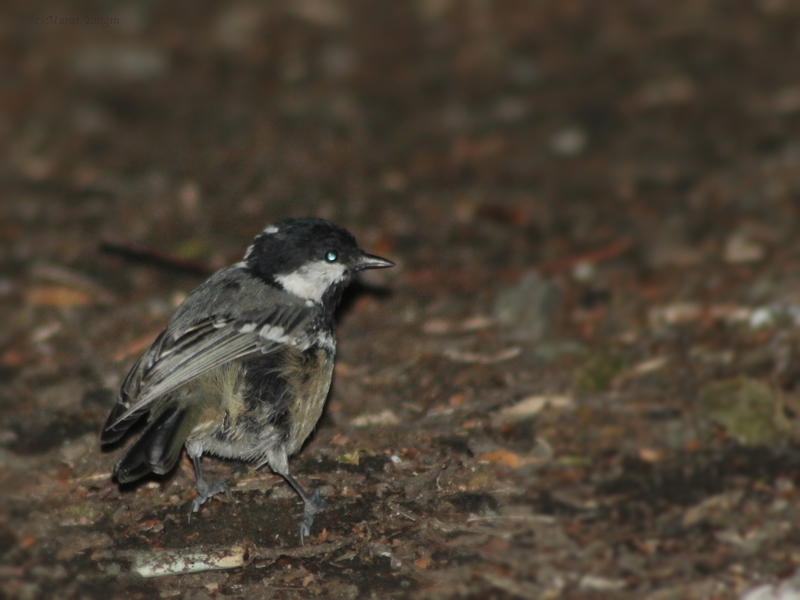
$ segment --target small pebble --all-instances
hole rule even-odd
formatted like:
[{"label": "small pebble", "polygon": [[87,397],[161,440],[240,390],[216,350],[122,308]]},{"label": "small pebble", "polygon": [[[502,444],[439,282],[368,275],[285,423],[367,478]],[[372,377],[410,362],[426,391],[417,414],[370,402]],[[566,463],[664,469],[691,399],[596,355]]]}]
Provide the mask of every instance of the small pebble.
[{"label": "small pebble", "polygon": [[588,139],[584,130],[578,127],[569,127],[558,132],[551,138],[551,149],[556,155],[567,158],[576,157],[584,152],[588,143]]}]

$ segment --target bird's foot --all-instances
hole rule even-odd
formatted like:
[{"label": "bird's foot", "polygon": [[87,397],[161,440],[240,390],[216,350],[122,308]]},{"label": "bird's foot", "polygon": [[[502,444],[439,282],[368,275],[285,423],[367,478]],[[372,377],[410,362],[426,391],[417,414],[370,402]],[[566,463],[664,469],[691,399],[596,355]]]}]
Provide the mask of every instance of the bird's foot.
[{"label": "bird's foot", "polygon": [[189,523],[193,514],[198,512],[201,506],[213,496],[224,492],[229,499],[232,499],[230,488],[225,481],[220,480],[210,485],[205,479],[197,481],[197,486],[198,496],[193,499],[191,506],[191,510],[189,514]]},{"label": "bird's foot", "polygon": [[327,504],[324,499],[321,498],[319,488],[312,495],[305,500],[304,505],[304,517],[300,529],[301,545],[304,545],[304,538],[310,535],[310,531],[316,513],[326,508]]}]

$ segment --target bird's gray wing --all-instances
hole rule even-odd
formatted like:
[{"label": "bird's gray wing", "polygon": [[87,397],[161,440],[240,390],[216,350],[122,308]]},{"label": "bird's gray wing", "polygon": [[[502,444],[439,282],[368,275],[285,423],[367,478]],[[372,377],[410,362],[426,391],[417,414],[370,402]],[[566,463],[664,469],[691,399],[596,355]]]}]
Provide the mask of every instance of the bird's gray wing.
[{"label": "bird's gray wing", "polygon": [[156,399],[179,388],[196,377],[228,363],[271,352],[288,343],[303,348],[312,343],[306,332],[315,315],[309,307],[302,305],[275,305],[272,310],[259,314],[257,320],[229,317],[204,318],[175,335],[167,328],[140,359],[123,382],[118,398],[118,404],[106,424],[105,430],[115,431],[149,408]]}]

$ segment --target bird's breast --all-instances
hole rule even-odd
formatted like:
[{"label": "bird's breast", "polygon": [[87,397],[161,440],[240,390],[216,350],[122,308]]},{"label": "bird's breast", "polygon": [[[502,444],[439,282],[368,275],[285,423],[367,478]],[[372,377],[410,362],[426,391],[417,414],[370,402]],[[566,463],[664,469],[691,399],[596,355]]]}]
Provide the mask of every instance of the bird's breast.
[{"label": "bird's breast", "polygon": [[313,430],[321,415],[331,384],[334,360],[333,353],[321,347],[316,347],[305,351],[296,353],[286,367],[285,378],[290,401],[287,407],[289,415],[290,428],[287,443],[287,453],[291,455],[298,451]]}]

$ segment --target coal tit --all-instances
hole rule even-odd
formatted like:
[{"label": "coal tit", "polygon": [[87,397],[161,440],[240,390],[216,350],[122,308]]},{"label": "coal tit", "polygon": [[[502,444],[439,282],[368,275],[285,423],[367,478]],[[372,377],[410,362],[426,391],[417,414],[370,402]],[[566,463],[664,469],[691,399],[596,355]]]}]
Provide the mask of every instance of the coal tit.
[{"label": "coal tit", "polygon": [[308,535],[316,512],[325,506],[318,490],[310,496],[289,473],[288,457],[298,452],[318,421],[331,384],[336,344],[333,314],[346,287],[360,270],[393,267],[392,261],[362,252],[350,232],[323,219],[297,218],[276,222],[257,235],[241,262],[220,270],[189,294],[165,328],[126,376],[100,436],[104,446],[119,441],[133,424],[148,415],[144,430],[118,461],[113,471],[119,483],[132,482],[150,473],[165,474],[175,466],[184,447],[194,466],[198,496],[192,502],[190,515],[215,494],[231,492],[224,481],[208,482],[202,475],[200,461],[203,454],[254,462],[259,467],[267,464],[287,481],[305,502],[300,542]]}]

